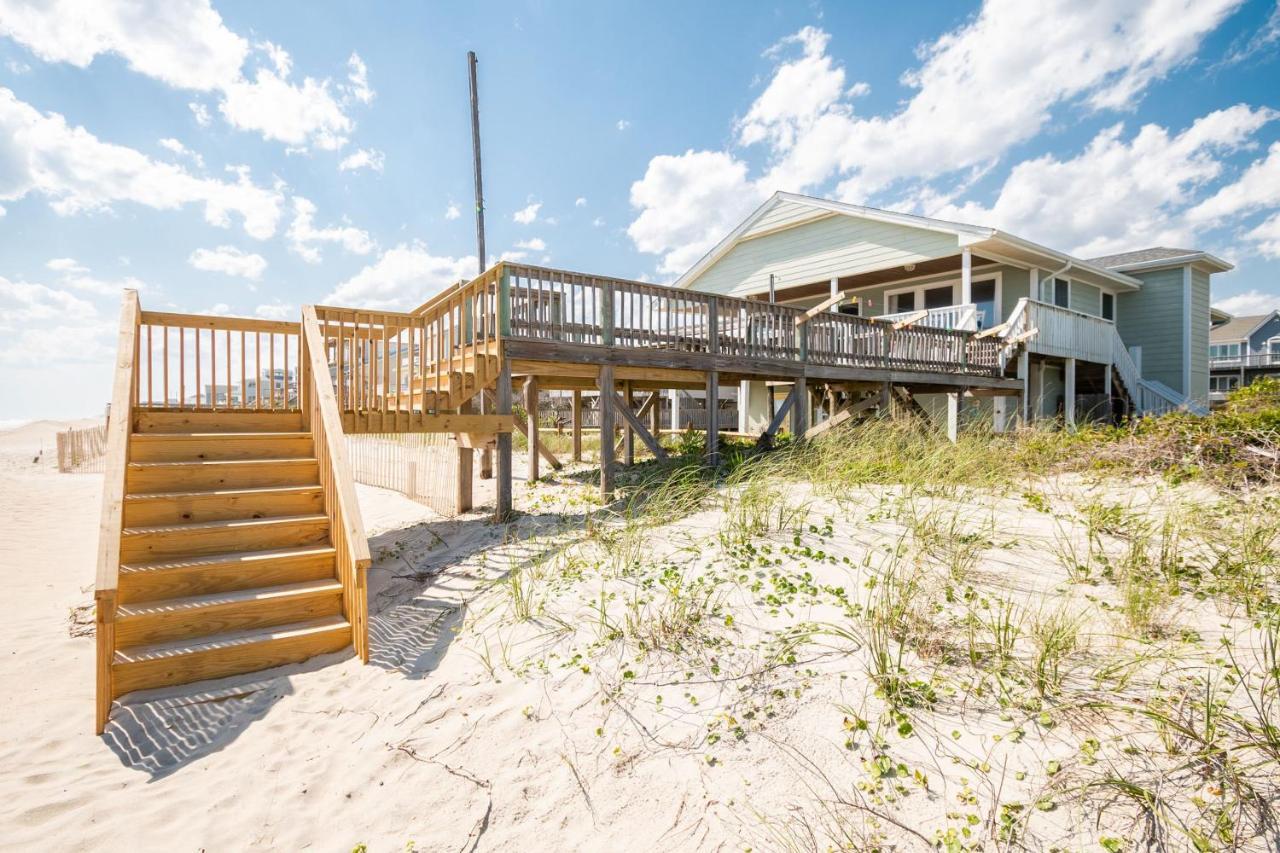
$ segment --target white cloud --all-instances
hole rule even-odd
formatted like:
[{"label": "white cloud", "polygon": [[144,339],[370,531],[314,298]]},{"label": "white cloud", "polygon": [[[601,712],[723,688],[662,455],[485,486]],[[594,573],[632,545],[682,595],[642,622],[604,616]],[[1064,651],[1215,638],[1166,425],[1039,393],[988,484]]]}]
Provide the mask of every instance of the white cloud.
[{"label": "white cloud", "polygon": [[339,171],[356,171],[367,168],[377,172],[382,172],[385,164],[385,154],[377,149],[365,149],[361,148],[344,158],[339,164]]},{"label": "white cloud", "polygon": [[277,300],[270,304],[266,304],[258,305],[254,311],[255,316],[263,319],[272,320],[287,320],[294,316],[296,312],[296,307]]},{"label": "white cloud", "polygon": [[118,298],[124,289],[147,290],[143,282],[132,276],[117,280],[105,280],[92,275],[90,269],[72,258],[54,258],[45,263],[46,268],[59,274],[59,283],[82,292],[102,296]]},{"label": "white cloud", "polygon": [[243,170],[235,183],[193,176],[180,166],[157,162],[133,149],[100,141],[82,127],[69,127],[61,114],[42,114],[0,86],[0,201],[14,201],[34,192],[47,197],[54,210],[61,215],[105,209],[115,202],[132,202],[167,211],[191,204],[203,204],[205,220],[214,225],[228,227],[233,213],[240,217],[246,233],[261,240],[271,236],[275,231],[281,212],[282,197],[278,187],[269,190],[256,186]]},{"label": "white cloud", "polygon": [[632,185],[630,195],[632,205],[642,211],[626,231],[639,251],[663,255],[658,269],[665,273],[682,273],[728,233],[746,214],[763,200],[762,190],[748,181],[746,164],[723,152],[689,151],[679,156],[659,156],[652,159],[644,177]]},{"label": "white cloud", "polygon": [[223,87],[224,97],[218,108],[227,121],[237,129],[258,131],[266,138],[298,148],[314,145],[322,150],[336,150],[344,146],[354,125],[330,90],[328,82],[305,77],[299,87],[272,69],[259,67],[252,81],[242,77],[228,83]]},{"label": "white cloud", "polygon": [[1277,115],[1273,111],[1240,105],[1205,115],[1177,135],[1155,124],[1145,125],[1128,141],[1121,124],[1100,131],[1078,156],[1062,161],[1048,154],[1019,164],[1012,169],[992,206],[944,204],[924,210],[930,215],[1013,229],[1023,236],[1087,257],[1148,245],[1185,245],[1195,240],[1195,219],[1182,215],[1197,191],[1223,172],[1220,157],[1250,143],[1254,132]]},{"label": "white cloud", "polygon": [[325,299],[324,303],[390,310],[408,308],[423,302],[446,286],[473,277],[478,260],[473,256],[458,258],[433,256],[424,244],[415,242],[411,244],[401,244],[383,253],[379,259],[336,287]]},{"label": "white cloud", "polygon": [[[50,371],[62,365],[106,363],[112,353],[109,346],[114,329],[113,319],[101,315],[92,303],[68,291],[36,283],[14,282],[0,275],[0,365],[23,367],[38,367],[40,371],[33,382],[49,383]],[[39,385],[27,389],[18,388],[19,398],[38,395]]]},{"label": "white cloud", "polygon": [[29,65],[16,59],[8,59],[5,64],[6,69],[11,73],[19,76],[30,72],[31,69]]},{"label": "white cloud", "polygon": [[1255,248],[1264,256],[1270,259],[1280,260],[1280,212],[1272,215],[1256,227],[1247,232],[1245,236],[1255,244]]},{"label": "white cloud", "polygon": [[349,224],[319,228],[314,225],[315,204],[305,198],[295,195],[294,200],[295,216],[287,231],[291,249],[308,263],[319,263],[321,259],[320,243],[336,243],[351,253],[365,255],[375,250],[376,244],[367,232]]},{"label": "white cloud", "polygon": [[625,131],[631,126],[631,122],[629,120],[621,119],[616,122],[616,127],[618,131]]},{"label": "white cloud", "polygon": [[532,251],[546,251],[546,243],[540,238],[534,237],[526,240],[518,241],[515,246],[520,249],[524,249]]},{"label": "white cloud", "polygon": [[[251,43],[227,28],[208,0],[55,0],[36,4],[23,0],[0,0],[0,32],[27,46],[43,60],[88,67],[97,55],[113,53],[122,57],[133,70],[178,89],[219,94],[219,110],[231,125],[295,147],[311,145],[331,151],[343,146],[354,125],[331,90],[329,81],[304,77],[300,85],[289,80],[293,62],[284,48],[271,42]],[[348,61],[350,87],[342,87],[348,97],[366,104],[373,98],[364,65],[354,53]],[[259,67],[250,78],[243,69],[254,54],[265,55],[268,67]],[[208,109],[194,101],[190,106],[199,125],[208,124]]]},{"label": "white cloud", "polygon": [[208,109],[204,104],[197,102],[189,102],[188,106],[191,111],[196,122],[201,127],[208,127],[212,120]]},{"label": "white cloud", "polygon": [[461,217],[461,211],[458,205],[454,202],[450,202],[447,207],[444,216],[445,220],[455,220]]},{"label": "white cloud", "polygon": [[1277,2],[1268,19],[1263,26],[1240,37],[1219,65],[1228,66],[1245,62],[1260,54],[1267,53],[1272,46],[1280,42],[1280,2]]},{"label": "white cloud", "polygon": [[267,262],[262,256],[255,253],[247,253],[235,247],[223,245],[211,250],[202,248],[196,250],[188,257],[188,263],[197,270],[219,272],[232,276],[245,278],[255,281],[260,279],[267,266]]},{"label": "white cloud", "polygon": [[596,217],[592,222],[593,227],[602,227],[606,224],[603,217]]},{"label": "white cloud", "polygon": [[204,168],[204,161],[202,156],[198,153],[187,148],[179,140],[172,138],[163,138],[158,141],[158,145],[163,148],[180,157],[184,157],[189,159],[199,168]]},{"label": "white cloud", "polygon": [[1274,310],[1280,309],[1280,294],[1264,293],[1255,289],[1214,302],[1213,306],[1236,316],[1248,316],[1264,314]]},{"label": "white cloud", "polygon": [[584,197],[579,197],[574,201],[575,207],[585,207],[587,204],[587,199]]},{"label": "white cloud", "polygon": [[539,211],[543,205],[539,202],[531,202],[524,208],[513,213],[513,219],[516,223],[528,225],[537,220]]},{"label": "white cloud", "polygon": [[1252,212],[1266,208],[1280,206],[1280,142],[1272,144],[1267,156],[1252,163],[1237,180],[1220,188],[1216,193],[1188,211],[1187,216],[1190,221],[1197,223],[1215,223],[1236,215]]},{"label": "white cloud", "polygon": [[364,104],[370,104],[376,94],[368,85],[368,68],[359,55],[353,52],[348,61],[348,76],[349,84],[345,89],[349,97]]}]

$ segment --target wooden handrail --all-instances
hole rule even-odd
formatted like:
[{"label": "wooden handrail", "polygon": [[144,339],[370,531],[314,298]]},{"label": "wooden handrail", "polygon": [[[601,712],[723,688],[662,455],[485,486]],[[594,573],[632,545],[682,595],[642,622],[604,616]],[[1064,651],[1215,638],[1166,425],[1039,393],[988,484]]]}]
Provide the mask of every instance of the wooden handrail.
[{"label": "wooden handrail", "polygon": [[112,390],[112,398],[107,427],[107,452],[104,473],[102,509],[99,533],[97,573],[95,587],[96,665],[97,670],[95,732],[101,734],[105,726],[113,697],[112,680],[112,661],[114,654],[114,626],[120,562],[123,504],[128,456],[129,437],[132,426],[132,409],[137,379],[136,368],[138,337],[141,315],[137,290],[126,290],[123,296]]},{"label": "wooden handrail", "polygon": [[338,576],[343,588],[345,614],[352,627],[352,645],[362,661],[368,662],[369,654],[367,601],[367,572],[371,564],[371,557],[347,453],[342,422],[314,306],[302,306],[303,385],[306,402],[303,410],[314,439],[320,478],[325,497],[325,509],[336,554]]},{"label": "wooden handrail", "polygon": [[847,294],[842,292],[831,296],[817,305],[805,310],[803,314],[795,318],[794,322],[796,326],[802,325],[814,317],[826,311],[832,307],[843,302],[847,298]]},{"label": "wooden handrail", "polygon": [[238,331],[249,331],[282,334],[297,334],[298,328],[296,323],[255,318],[215,315],[195,315],[179,313],[148,311],[142,311],[141,316],[141,324],[179,328],[193,328]]}]

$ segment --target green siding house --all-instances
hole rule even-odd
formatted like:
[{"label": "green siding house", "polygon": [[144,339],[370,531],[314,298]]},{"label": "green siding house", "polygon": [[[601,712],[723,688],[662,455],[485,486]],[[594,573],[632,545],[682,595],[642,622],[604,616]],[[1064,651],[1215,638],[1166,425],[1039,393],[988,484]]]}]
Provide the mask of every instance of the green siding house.
[{"label": "green siding house", "polygon": [[[676,287],[808,307],[831,302],[831,309],[902,325],[919,324],[984,331],[1003,340],[1010,355],[1008,371],[1025,382],[1022,400],[969,401],[970,416],[994,414],[998,429],[1018,419],[1101,417],[1123,412],[1139,415],[1182,407],[1202,412],[1209,400],[1208,346],[1211,275],[1232,269],[1231,265],[1202,251],[1160,247],[1084,260],[997,229],[912,215],[781,192],[775,194],[675,282]],[[740,429],[755,430],[769,410],[766,387],[745,382],[739,392]]]}]

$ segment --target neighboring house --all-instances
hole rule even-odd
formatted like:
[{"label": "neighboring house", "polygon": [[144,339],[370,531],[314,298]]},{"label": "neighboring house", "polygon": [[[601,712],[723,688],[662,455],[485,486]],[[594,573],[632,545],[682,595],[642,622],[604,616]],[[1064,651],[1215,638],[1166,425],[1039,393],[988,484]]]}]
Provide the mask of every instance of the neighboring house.
[{"label": "neighboring house", "polygon": [[[1162,411],[1181,406],[1201,411],[1209,400],[1208,344],[1210,276],[1233,266],[1198,250],[1157,248],[1085,260],[996,229],[864,207],[781,192],[770,198],[677,281],[675,287],[812,307],[841,292],[850,298],[836,310],[900,322],[988,330],[1009,340],[1022,339],[1026,350],[1007,368],[1025,381],[1023,419],[1092,414]],[[756,430],[769,408],[766,388],[744,384],[740,391],[741,429]],[[1013,402],[994,403],[998,427],[1008,422]]]},{"label": "neighboring house", "polygon": [[1249,384],[1260,376],[1280,376],[1280,310],[1265,314],[1237,317],[1218,312],[1208,333],[1209,379],[1210,403],[1216,405],[1225,401],[1226,393],[1234,388]]}]

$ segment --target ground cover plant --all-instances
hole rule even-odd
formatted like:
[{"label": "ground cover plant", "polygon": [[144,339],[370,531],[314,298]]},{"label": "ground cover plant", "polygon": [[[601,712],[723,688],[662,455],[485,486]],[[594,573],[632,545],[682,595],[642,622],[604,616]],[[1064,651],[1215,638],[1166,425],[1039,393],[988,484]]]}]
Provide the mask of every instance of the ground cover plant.
[{"label": "ground cover plant", "polygon": [[[591,755],[625,775],[646,762],[675,762],[736,793],[715,798],[721,828],[749,849],[1270,850],[1280,846],[1280,509],[1275,456],[1280,443],[1280,385],[1259,382],[1208,418],[1176,414],[1122,426],[994,434],[972,427],[953,445],[925,422],[878,420],[763,453],[747,443],[726,442],[718,471],[702,465],[699,434],[669,437],[672,459],[641,463],[621,476],[619,500],[602,506],[587,472],[558,474],[528,488],[523,507],[545,522],[492,558],[504,571],[470,606],[458,637],[494,678],[568,689],[576,704],[547,712],[591,721],[575,726],[575,755]],[[574,776],[587,792],[592,778],[574,763]]]}]

